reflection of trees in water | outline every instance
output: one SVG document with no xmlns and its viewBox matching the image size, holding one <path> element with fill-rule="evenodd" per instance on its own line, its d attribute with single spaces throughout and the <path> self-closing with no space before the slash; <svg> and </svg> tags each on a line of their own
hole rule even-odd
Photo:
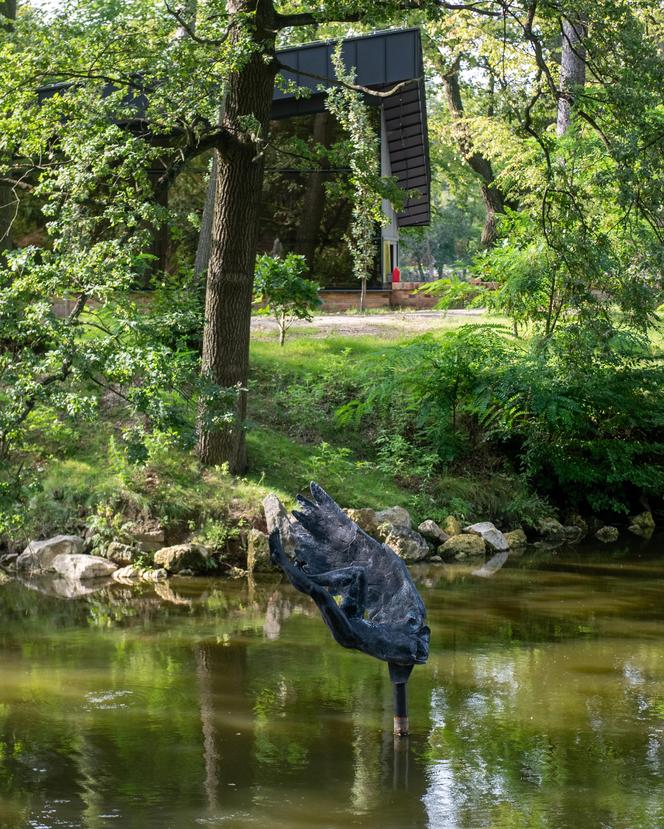
<svg viewBox="0 0 664 829">
<path fill-rule="evenodd" d="M 614 825 L 659 829 L 664 823 L 664 788 L 661 775 L 664 762 L 664 731 L 661 718 L 664 682 L 664 650 L 657 644 L 634 647 L 630 642 L 585 640 L 528 649 L 495 650 L 487 653 L 460 650 L 440 662 L 441 675 L 446 675 L 445 691 L 431 691 L 431 729 L 427 757 L 430 767 L 429 787 L 424 799 L 431 826 L 442 827 L 484 825 L 534 826 L 553 829 L 561 826 Z"/>
<path fill-rule="evenodd" d="M 214 811 L 217 807 L 217 799 L 219 783 L 217 769 L 219 757 L 215 743 L 215 731 L 214 722 L 215 716 L 214 699 L 212 689 L 212 679 L 204 647 L 197 645 L 195 649 L 196 667 L 196 674 L 199 692 L 199 702 L 203 741 L 203 751 L 205 770 L 205 788 L 209 810 Z"/>
</svg>

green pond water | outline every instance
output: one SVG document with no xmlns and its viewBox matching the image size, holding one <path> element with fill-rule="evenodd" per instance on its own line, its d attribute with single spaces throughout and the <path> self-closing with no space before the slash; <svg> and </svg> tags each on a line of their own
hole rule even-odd
<svg viewBox="0 0 664 829">
<path fill-rule="evenodd" d="M 664 825 L 664 541 L 641 548 L 539 552 L 512 559 L 490 579 L 476 576 L 471 566 L 433 566 L 414 571 L 429 612 L 432 639 L 430 663 L 414 670 L 409 686 L 411 737 L 394 746 L 391 692 L 386 665 L 336 646 L 308 600 L 269 575 L 253 582 L 182 579 L 134 591 L 116 585 L 75 599 L 58 598 L 63 585 L 43 583 L 40 592 L 15 582 L 0 584 L 0 827 L 137 827 L 360 827 L 456 829 L 662 829 Z"/>
</svg>

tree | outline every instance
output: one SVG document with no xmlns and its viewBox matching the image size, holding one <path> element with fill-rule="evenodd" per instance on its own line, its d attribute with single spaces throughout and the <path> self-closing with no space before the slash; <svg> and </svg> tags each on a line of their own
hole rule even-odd
<svg viewBox="0 0 664 829">
<path fill-rule="evenodd" d="M 12 183 L 8 180 L 3 180 L 4 175 L 0 158 L 0 255 L 4 251 L 11 249 L 11 227 L 15 210 L 16 199 L 13 192 Z M 9 31 L 16 18 L 17 10 L 17 0 L 3 0 L 0 4 L 0 33 L 3 29 Z"/>
<path fill-rule="evenodd" d="M 307 267 L 305 257 L 290 252 L 284 259 L 264 254 L 257 258 L 256 274 L 254 285 L 254 301 L 261 304 L 265 312 L 271 312 L 275 317 L 279 330 L 279 345 L 284 346 L 286 333 L 296 319 L 311 321 L 316 308 L 321 304 L 318 294 L 319 286 L 315 282 L 303 278 L 302 274 L 306 272 Z"/>
</svg>

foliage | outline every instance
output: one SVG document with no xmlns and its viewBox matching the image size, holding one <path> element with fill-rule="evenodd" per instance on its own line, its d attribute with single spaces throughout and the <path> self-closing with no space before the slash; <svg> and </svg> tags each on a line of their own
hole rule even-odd
<svg viewBox="0 0 664 829">
<path fill-rule="evenodd" d="M 510 458 L 513 470 L 523 473 L 536 491 L 562 505 L 607 512 L 627 512 L 638 507 L 640 498 L 660 499 L 664 480 L 664 446 L 660 438 L 664 421 L 664 408 L 659 390 L 664 372 L 661 361 L 651 355 L 642 343 L 611 337 L 602 343 L 578 331 L 562 333 L 551 340 L 534 339 L 526 348 L 497 328 L 476 325 L 445 334 L 441 339 L 422 338 L 403 348 L 388 362 L 373 366 L 371 386 L 363 388 L 361 395 L 338 409 L 339 422 L 359 427 L 369 419 L 384 430 L 378 437 L 379 456 L 398 467 L 401 458 L 412 458 L 407 468 L 424 479 L 459 462 L 471 462 L 476 469 L 489 468 Z M 427 459 L 425 475 L 417 468 Z M 385 433 L 390 435 L 386 455 Z"/>
<path fill-rule="evenodd" d="M 272 312 L 278 324 L 280 345 L 284 345 L 286 332 L 296 319 L 311 321 L 313 313 L 321 304 L 318 294 L 319 286 L 315 282 L 306 279 L 301 275 L 307 271 L 305 257 L 290 253 L 283 259 L 265 254 L 258 257 L 254 282 L 254 302 L 262 304 L 264 312 Z"/>
<path fill-rule="evenodd" d="M 442 310 L 484 306 L 486 302 L 486 293 L 482 287 L 460 278 L 456 274 L 449 277 L 444 277 L 419 288 L 417 292 L 440 297 L 435 307 Z"/>
</svg>

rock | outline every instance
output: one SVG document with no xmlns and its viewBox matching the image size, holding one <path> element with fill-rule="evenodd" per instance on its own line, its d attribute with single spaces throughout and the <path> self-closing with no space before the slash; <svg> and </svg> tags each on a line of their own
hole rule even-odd
<svg viewBox="0 0 664 829">
<path fill-rule="evenodd" d="M 131 529 L 126 533 L 130 540 L 143 552 L 154 552 L 163 547 L 165 540 L 165 534 L 162 528 L 147 529 L 143 528 Z"/>
<path fill-rule="evenodd" d="M 388 522 L 384 522 L 379 524 L 374 537 L 384 542 L 389 535 L 396 529 L 394 525 Z"/>
<path fill-rule="evenodd" d="M 13 580 L 7 575 L 7 574 L 1 571 L 0 572 L 0 586 L 4 585 L 8 583 Z"/>
<path fill-rule="evenodd" d="M 656 525 L 651 512 L 650 511 L 646 511 L 631 518 L 631 522 L 628 527 L 628 531 L 638 536 L 648 539 L 652 536 Z"/>
<path fill-rule="evenodd" d="M 587 535 L 589 531 L 589 527 L 587 521 L 580 515 L 575 513 L 570 516 L 566 525 L 580 528 L 582 537 Z"/>
<path fill-rule="evenodd" d="M 285 552 L 290 556 L 294 552 L 295 546 L 290 520 L 286 510 L 277 497 L 273 494 L 269 494 L 263 501 L 263 507 L 266 520 L 268 537 L 274 529 L 279 529 L 282 543 Z"/>
<path fill-rule="evenodd" d="M 527 545 L 527 538 L 524 530 L 519 528 L 503 534 L 510 548 L 511 549 L 523 547 Z"/>
<path fill-rule="evenodd" d="M 188 569 L 195 573 L 206 573 L 209 568 L 209 557 L 207 549 L 200 545 L 189 543 L 162 548 L 154 554 L 154 563 L 157 567 L 165 569 L 169 573 L 177 573 L 184 569 Z"/>
<path fill-rule="evenodd" d="M 107 559 L 95 556 L 83 554 L 60 554 L 51 561 L 50 570 L 71 581 L 83 581 L 109 577 L 118 569 L 117 565 Z"/>
<path fill-rule="evenodd" d="M 156 582 L 168 579 L 168 572 L 163 568 L 158 568 L 156 569 L 147 569 L 141 571 L 141 580 L 148 582 Z"/>
<path fill-rule="evenodd" d="M 130 546 L 119 542 L 114 541 L 109 544 L 103 556 L 122 567 L 132 564 L 137 555 L 136 551 Z"/>
<path fill-rule="evenodd" d="M 473 534 L 457 534 L 449 538 L 438 551 L 441 555 L 462 559 L 467 557 L 482 556 L 486 553 L 485 541 L 481 536 Z"/>
<path fill-rule="evenodd" d="M 73 535 L 60 535 L 41 541 L 30 541 L 26 548 L 16 561 L 16 565 L 19 570 L 30 573 L 48 572 L 53 561 L 58 555 L 77 555 L 83 553 L 85 546 L 85 542 L 81 537 Z"/>
<path fill-rule="evenodd" d="M 401 558 L 407 562 L 414 562 L 421 561 L 429 556 L 431 551 L 429 546 L 425 539 L 417 532 L 405 526 L 393 526 L 384 543 L 389 547 Z"/>
<path fill-rule="evenodd" d="M 373 537 L 377 537 L 378 523 L 376 511 L 370 508 L 363 508 L 361 509 L 347 509 L 343 511 L 357 524 L 357 526 L 369 535 Z"/>
<path fill-rule="evenodd" d="M 442 523 L 442 530 L 450 537 L 456 536 L 462 534 L 462 525 L 459 519 L 452 515 L 448 515 Z"/>
<path fill-rule="evenodd" d="M 430 557 L 430 562 L 435 563 L 442 563 L 443 561 L 442 557 L 438 555 L 434 555 Z"/>
<path fill-rule="evenodd" d="M 448 540 L 449 535 L 442 530 L 433 520 L 427 519 L 418 526 L 418 532 L 428 541 L 432 543 L 436 546 L 443 544 Z"/>
<path fill-rule="evenodd" d="M 567 535 L 563 526 L 559 521 L 553 518 L 542 518 L 537 525 L 537 529 L 539 533 L 545 541 L 556 543 L 567 541 Z"/>
<path fill-rule="evenodd" d="M 493 523 L 489 522 L 478 522 L 465 528 L 463 532 L 478 535 L 483 539 L 488 547 L 498 552 L 509 550 L 509 544 L 502 532 L 497 529 Z"/>
<path fill-rule="evenodd" d="M 376 512 L 376 521 L 378 525 L 387 523 L 397 527 L 402 527 L 411 528 L 411 518 L 409 513 L 406 509 L 399 506 L 395 506 Z"/>
<path fill-rule="evenodd" d="M 268 572 L 275 569 L 270 560 L 269 551 L 268 536 L 264 533 L 257 529 L 253 528 L 249 531 L 247 539 L 247 568 L 250 573 L 257 572 Z"/>
<path fill-rule="evenodd" d="M 129 565 L 116 570 L 112 575 L 113 579 L 120 582 L 126 582 L 138 580 L 141 578 L 141 568 L 136 565 Z"/>
<path fill-rule="evenodd" d="M 607 525 L 599 529 L 595 534 L 595 538 L 604 543 L 612 543 L 618 540 L 619 532 L 617 528 L 612 526 Z"/>
<path fill-rule="evenodd" d="M 576 525 L 567 525 L 562 527 L 565 534 L 565 539 L 569 544 L 573 544 L 579 542 L 582 538 L 584 534 L 582 528 Z"/>
</svg>

